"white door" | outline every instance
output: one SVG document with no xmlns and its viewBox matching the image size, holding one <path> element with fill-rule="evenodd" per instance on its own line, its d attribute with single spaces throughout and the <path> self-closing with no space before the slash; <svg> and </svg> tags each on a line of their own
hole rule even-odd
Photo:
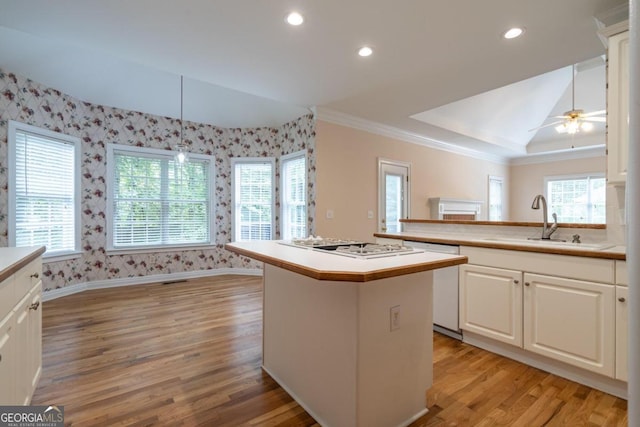
<svg viewBox="0 0 640 427">
<path fill-rule="evenodd" d="M 0 382 L 0 405 L 14 405 L 23 402 L 17 402 L 15 391 L 16 364 L 14 360 L 15 352 L 15 340 L 14 335 L 15 327 L 13 314 L 10 312 L 4 319 L 0 319 L 0 378 L 3 378 Z"/>
<path fill-rule="evenodd" d="M 379 174 L 378 178 L 379 188 L 378 227 L 378 232 L 395 233 L 402 231 L 399 220 L 403 218 L 408 218 L 409 208 L 409 164 L 383 160 L 379 160 Z"/>
<path fill-rule="evenodd" d="M 522 346 L 522 273 L 518 271 L 480 266 L 466 264 L 460 266 L 460 328 L 469 331 L 520 347 Z"/>
<path fill-rule="evenodd" d="M 614 377 L 615 327 L 615 286 L 611 285 L 525 273 L 524 278 L 524 349 L 604 375 Z"/>
</svg>

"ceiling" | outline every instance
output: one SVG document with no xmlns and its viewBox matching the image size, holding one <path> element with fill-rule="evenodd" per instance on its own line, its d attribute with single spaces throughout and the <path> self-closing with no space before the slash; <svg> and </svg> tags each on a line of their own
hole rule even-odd
<svg viewBox="0 0 640 427">
<path fill-rule="evenodd" d="M 506 159 L 571 147 L 603 145 L 603 130 L 559 144 L 551 128 L 533 134 L 528 130 L 544 123 L 546 118 L 570 110 L 571 64 L 587 62 L 576 79 L 576 108 L 590 111 L 604 109 L 604 66 L 596 64 L 606 49 L 597 35 L 597 20 L 615 19 L 611 11 L 623 8 L 627 0 L 449 0 L 390 2 L 386 0 L 272 0 L 259 2 L 244 0 L 136 0 L 89 1 L 85 0 L 0 0 L 0 66 L 89 102 L 174 117 L 180 114 L 180 75 L 184 75 L 184 119 L 226 127 L 275 126 L 317 109 L 321 118 L 381 127 L 429 144 L 438 144 L 471 154 L 480 153 Z M 284 17 L 292 9 L 305 15 L 305 23 L 297 28 L 285 24 Z M 527 31 L 517 39 L 505 40 L 500 35 L 511 26 L 523 26 Z M 356 56 L 357 49 L 365 43 L 373 47 L 375 53 L 366 59 Z"/>
</svg>

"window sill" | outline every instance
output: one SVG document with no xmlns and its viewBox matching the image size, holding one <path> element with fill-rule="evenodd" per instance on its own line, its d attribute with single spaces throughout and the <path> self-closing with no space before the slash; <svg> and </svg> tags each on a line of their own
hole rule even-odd
<svg viewBox="0 0 640 427">
<path fill-rule="evenodd" d="M 156 252 L 176 252 L 198 250 L 209 250 L 217 248 L 215 244 L 209 244 L 207 245 L 195 245 L 173 246 L 153 247 L 135 248 L 111 249 L 107 249 L 106 254 L 109 255 L 121 255 L 138 254 Z"/>
</svg>

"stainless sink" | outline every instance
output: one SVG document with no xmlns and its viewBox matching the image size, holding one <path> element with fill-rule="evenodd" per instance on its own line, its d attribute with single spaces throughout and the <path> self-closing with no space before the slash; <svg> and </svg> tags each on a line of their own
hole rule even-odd
<svg viewBox="0 0 640 427">
<path fill-rule="evenodd" d="M 484 238 L 483 241 L 509 244 L 531 246 L 540 246 L 553 248 L 555 247 L 569 249 L 593 251 L 598 251 L 608 249 L 614 247 L 615 245 L 604 243 L 575 243 L 558 240 L 547 240 L 539 239 L 533 240 L 526 238 L 491 237 L 493 238 Z"/>
</svg>

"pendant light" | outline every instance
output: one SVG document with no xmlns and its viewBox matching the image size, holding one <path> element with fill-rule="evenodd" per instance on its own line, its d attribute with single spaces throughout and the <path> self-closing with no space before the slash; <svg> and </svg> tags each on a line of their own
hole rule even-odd
<svg viewBox="0 0 640 427">
<path fill-rule="evenodd" d="M 180 79 L 180 138 L 179 142 L 176 147 L 178 152 L 175 156 L 175 160 L 177 164 L 181 166 L 188 162 L 188 154 L 186 149 L 187 147 L 183 140 L 183 77 L 181 74 Z"/>
</svg>

